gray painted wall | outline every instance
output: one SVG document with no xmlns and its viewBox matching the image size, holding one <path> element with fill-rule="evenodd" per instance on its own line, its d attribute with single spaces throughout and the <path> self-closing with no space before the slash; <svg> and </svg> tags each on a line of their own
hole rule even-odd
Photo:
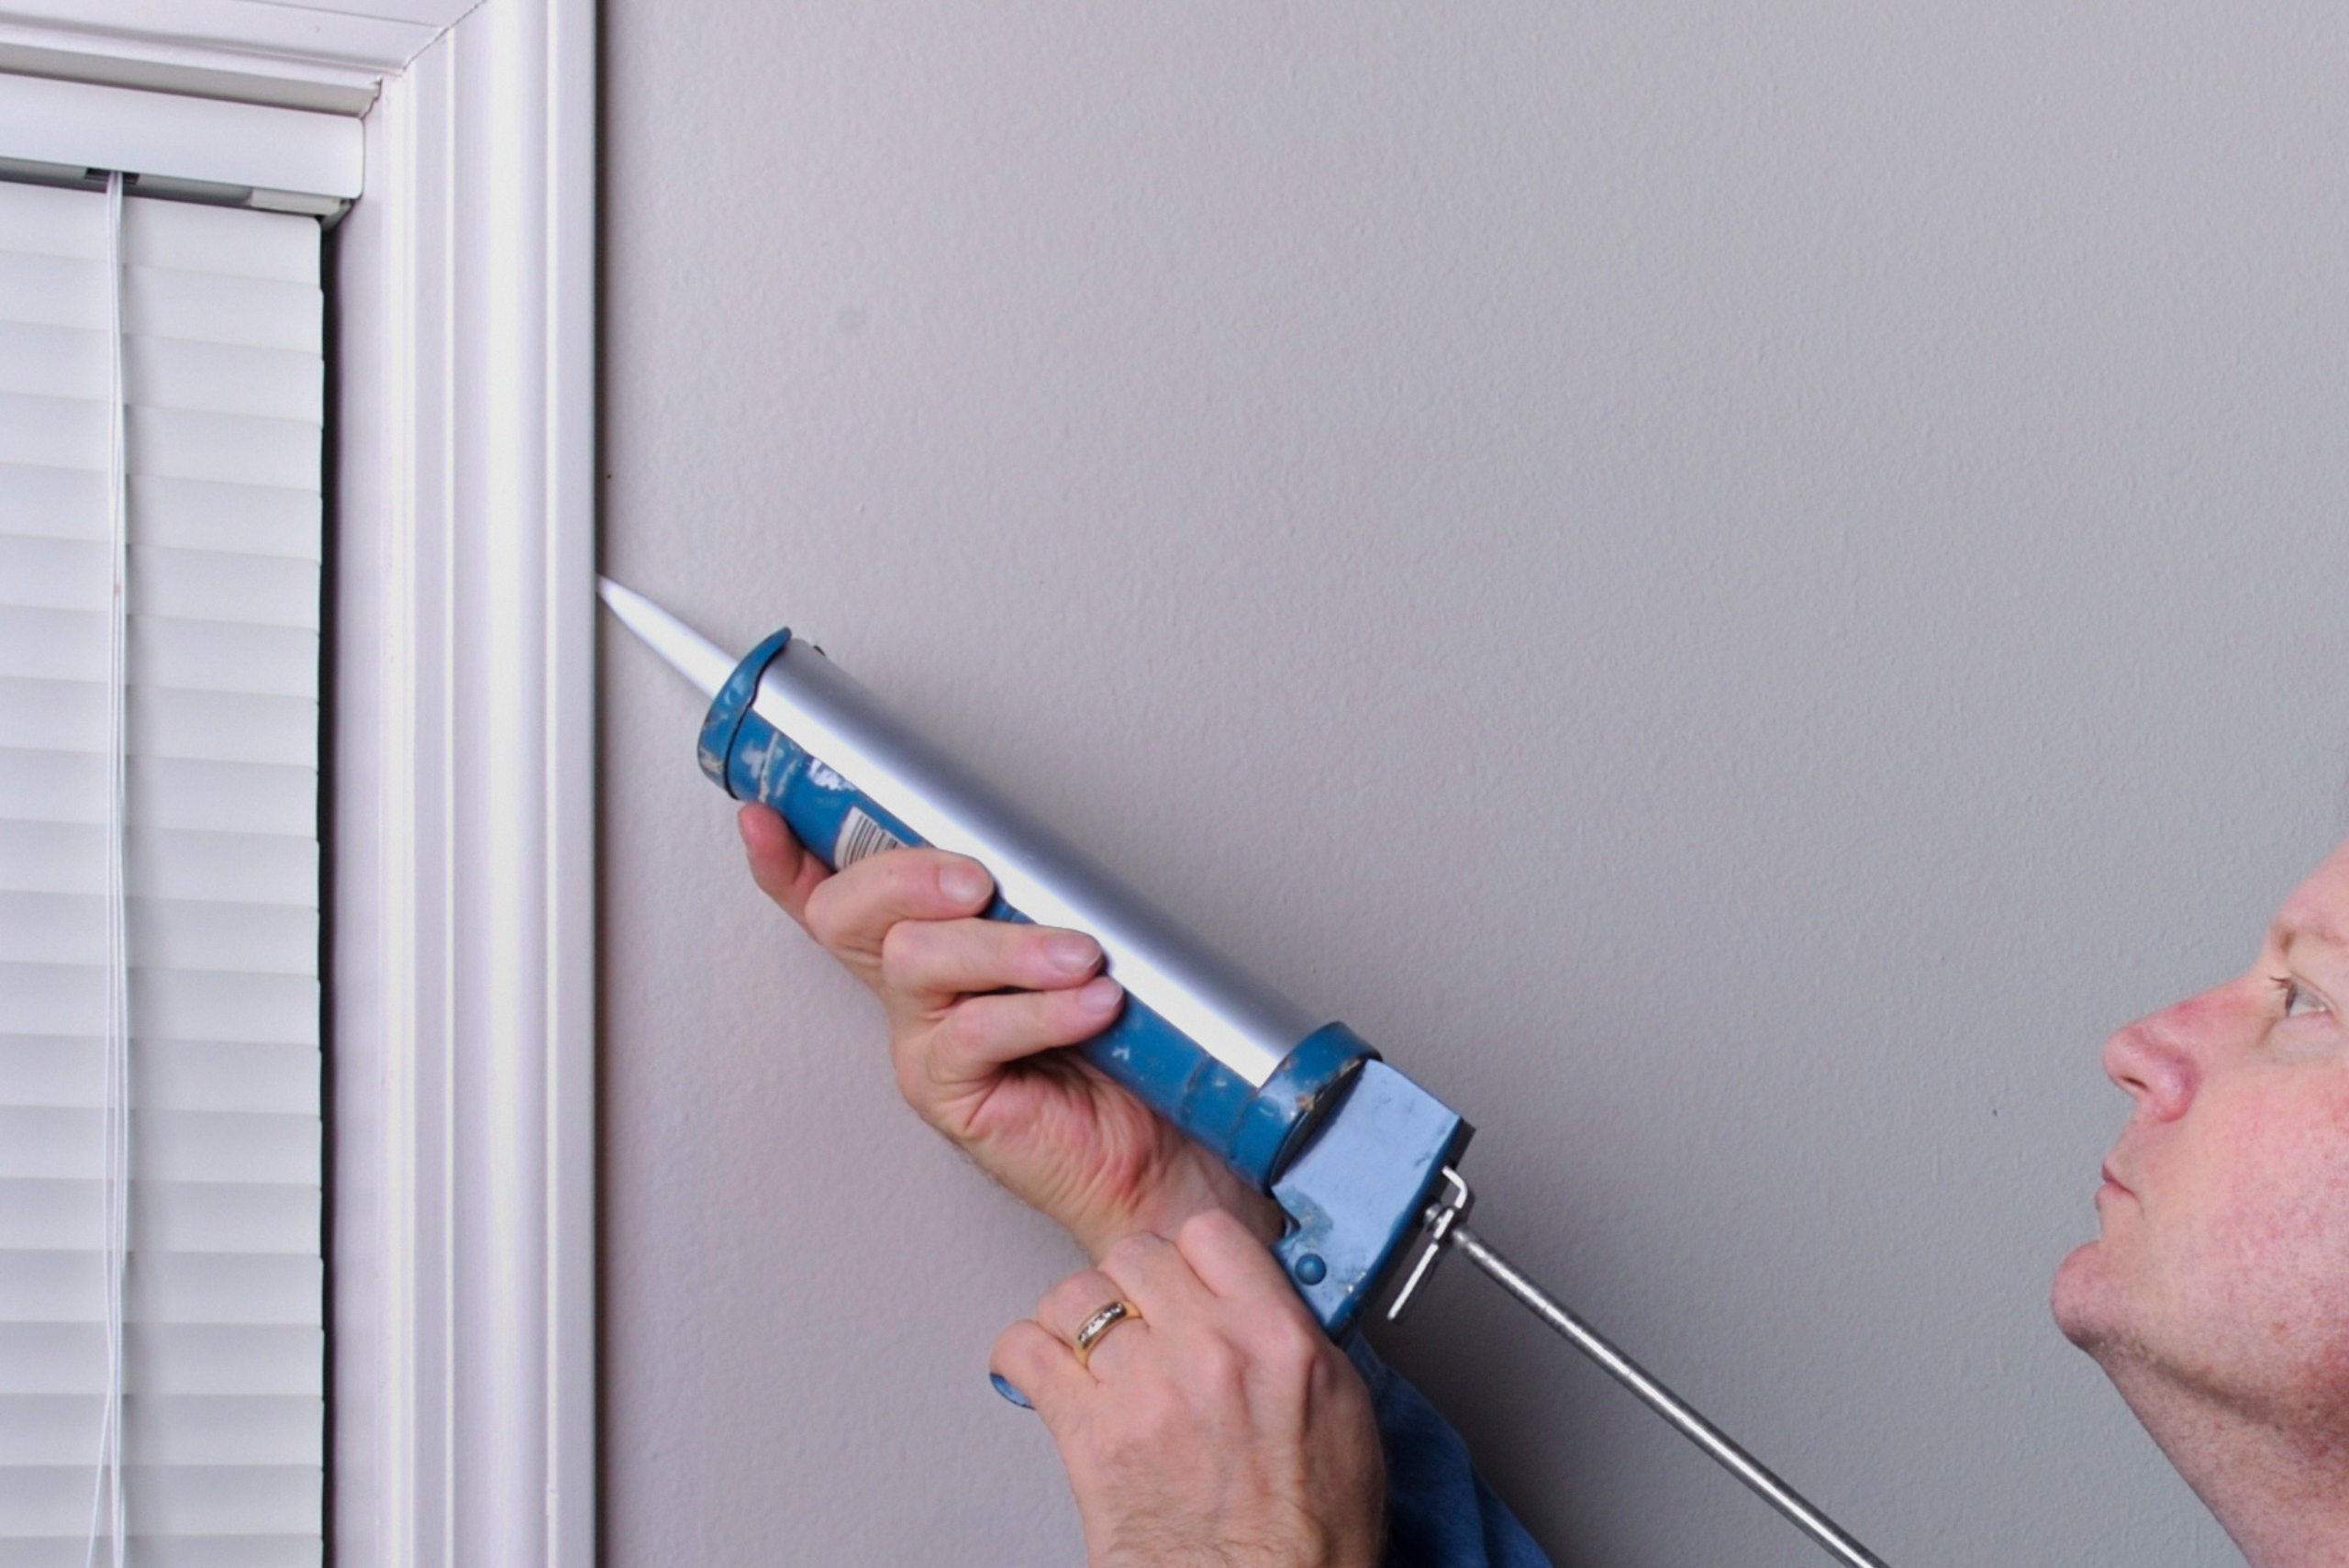
<svg viewBox="0 0 2349 1568">
<path fill-rule="evenodd" d="M 2337 6 L 1649 5 L 704 5 L 607 0 L 607 563 L 738 647 L 786 620 L 1072 835 L 1311 1007 L 1348 1020 L 1477 1120 L 1482 1228 L 1898 1563 L 2221 1564 L 2228 1548 L 2043 1307 L 2049 1271 L 2091 1227 L 2096 1163 L 2124 1114 L 2095 1060 L 2110 1029 L 2245 962 L 2268 910 L 2337 835 L 2349 718 L 2343 14 Z M 692 767 L 696 704 L 638 649 L 606 649 L 605 1506 L 614 1563 L 1076 1563 L 1074 1521 L 1041 1430 L 985 1388 L 985 1349 L 1074 1256 L 900 1111 L 865 995 L 800 942 L 740 875 L 727 807 Z M 1808 1545 L 1464 1271 L 1385 1347 L 1450 1410 L 1561 1565 L 1811 1564 Z"/>
</svg>

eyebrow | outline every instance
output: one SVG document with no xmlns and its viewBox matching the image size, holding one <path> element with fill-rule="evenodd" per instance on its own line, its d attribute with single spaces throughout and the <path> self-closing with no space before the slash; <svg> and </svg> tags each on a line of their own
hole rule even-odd
<svg viewBox="0 0 2349 1568">
<path fill-rule="evenodd" d="M 2309 914 L 2281 913 L 2270 929 L 2269 938 L 2279 953 L 2288 955 L 2297 944 L 2305 940 L 2336 951 L 2349 949 L 2349 938 L 2340 926 L 2321 917 Z"/>
</svg>

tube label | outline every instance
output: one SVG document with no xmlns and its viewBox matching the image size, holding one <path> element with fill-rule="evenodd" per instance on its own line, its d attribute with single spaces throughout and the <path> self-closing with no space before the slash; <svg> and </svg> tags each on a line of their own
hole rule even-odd
<svg viewBox="0 0 2349 1568">
<path fill-rule="evenodd" d="M 887 850 L 905 847 L 905 841 L 860 808 L 852 807 L 843 818 L 829 858 L 835 870 L 844 869 L 856 861 Z"/>
</svg>

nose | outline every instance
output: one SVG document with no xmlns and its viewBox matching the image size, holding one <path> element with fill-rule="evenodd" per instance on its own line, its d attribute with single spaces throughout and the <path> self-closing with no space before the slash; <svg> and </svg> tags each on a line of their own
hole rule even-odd
<svg viewBox="0 0 2349 1568">
<path fill-rule="evenodd" d="M 2183 1114 L 2191 1102 L 2226 1008 L 2228 988 L 2221 988 L 2183 1001 L 2130 1025 L 2112 1035 L 2105 1044 L 2101 1061 L 2110 1078 L 2137 1103 L 2138 1114 L 2154 1120 L 2168 1120 Z"/>
</svg>

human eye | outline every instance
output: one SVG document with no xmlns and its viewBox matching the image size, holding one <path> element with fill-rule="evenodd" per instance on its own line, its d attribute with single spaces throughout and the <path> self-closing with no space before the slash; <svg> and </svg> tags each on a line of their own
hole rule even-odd
<svg viewBox="0 0 2349 1568">
<path fill-rule="evenodd" d="M 2323 999 L 2296 978 L 2287 976 L 2276 980 L 2283 1017 L 2288 1018 L 2320 1015 L 2329 1010 Z"/>
</svg>

